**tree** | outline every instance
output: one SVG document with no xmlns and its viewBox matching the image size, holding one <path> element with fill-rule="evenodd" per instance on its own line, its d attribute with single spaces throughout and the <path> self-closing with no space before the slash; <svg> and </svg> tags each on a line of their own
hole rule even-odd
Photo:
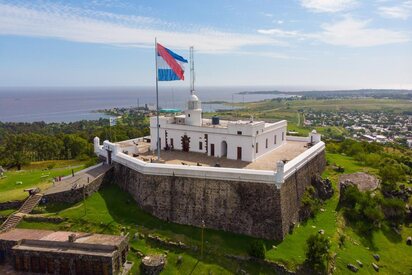
<svg viewBox="0 0 412 275">
<path fill-rule="evenodd" d="M 386 162 L 386 164 L 381 166 L 379 170 L 379 176 L 380 176 L 383 183 L 392 184 L 394 184 L 402 180 L 403 180 L 405 173 L 400 165 L 395 161 L 395 163 L 391 162 Z"/>
<path fill-rule="evenodd" d="M 326 272 L 327 260 L 329 255 L 330 243 L 328 239 L 322 234 L 312 234 L 307 240 L 306 245 L 307 243 L 306 252 L 306 263 L 314 270 L 320 272 Z"/>
<path fill-rule="evenodd" d="M 264 244 L 262 240 L 256 240 L 251 243 L 249 248 L 248 251 L 249 256 L 254 257 L 260 259 L 264 259 L 265 257 L 265 249 Z"/>
</svg>

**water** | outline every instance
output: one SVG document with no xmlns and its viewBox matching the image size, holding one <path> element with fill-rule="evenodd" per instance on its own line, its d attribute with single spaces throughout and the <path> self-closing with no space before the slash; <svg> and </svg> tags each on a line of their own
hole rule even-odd
<svg viewBox="0 0 412 275">
<path fill-rule="evenodd" d="M 144 104 L 154 105 L 156 100 L 154 87 L 135 87 L 133 88 L 0 88 L 0 121 L 5 122 L 32 122 L 36 121 L 55 122 L 69 122 L 81 120 L 90 120 L 108 117 L 107 115 L 93 111 L 118 107 L 144 106 Z M 243 102 L 248 102 L 279 97 L 283 95 L 261 95 L 257 94 L 245 95 L 235 94 L 247 90 L 254 90 L 249 87 L 200 87 L 196 93 L 201 101 L 205 102 L 210 101 Z M 185 109 L 189 93 L 187 88 L 180 87 L 176 88 L 166 87 L 159 88 L 159 105 L 163 108 L 176 108 Z M 230 107 L 222 104 L 203 104 L 203 111 L 207 112 Z"/>
</svg>

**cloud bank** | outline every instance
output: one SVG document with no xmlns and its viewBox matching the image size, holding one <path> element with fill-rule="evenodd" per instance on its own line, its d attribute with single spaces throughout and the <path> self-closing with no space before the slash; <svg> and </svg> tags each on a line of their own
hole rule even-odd
<svg viewBox="0 0 412 275">
<path fill-rule="evenodd" d="M 154 43 L 154 38 L 171 47 L 179 49 L 186 49 L 190 46 L 194 46 L 198 52 L 227 52 L 241 49 L 248 46 L 279 45 L 282 43 L 272 37 L 256 34 L 246 34 L 220 31 L 209 28 L 190 26 L 185 28 L 175 24 L 148 17 L 123 15 L 97 11 L 72 8 L 66 6 L 51 4 L 45 4 L 40 7 L 27 5 L 0 4 L 0 35 L 14 35 L 63 39 L 76 42 L 109 44 L 114 45 L 136 47 L 152 47 Z"/>
</svg>

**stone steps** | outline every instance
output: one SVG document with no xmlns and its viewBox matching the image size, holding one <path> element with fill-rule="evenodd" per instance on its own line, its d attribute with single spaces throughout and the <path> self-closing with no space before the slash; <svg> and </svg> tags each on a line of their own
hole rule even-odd
<svg viewBox="0 0 412 275">
<path fill-rule="evenodd" d="M 34 208 L 35 207 L 37 206 L 40 201 L 42 197 L 42 195 L 40 194 L 36 194 L 31 196 L 30 196 L 20 208 L 18 212 L 27 214 L 31 212 Z"/>
<path fill-rule="evenodd" d="M 29 214 L 38 204 L 42 198 L 42 194 L 35 194 L 31 196 L 23 203 L 23 204 L 18 211 L 13 214 L 10 215 L 6 220 L 0 227 L 0 232 L 2 232 L 15 228 L 20 221 L 22 220 L 25 215 L 25 214 Z"/>
<path fill-rule="evenodd" d="M 0 232 L 3 232 L 13 228 L 22 220 L 23 216 L 14 214 L 11 214 L 7 219 L 0 227 Z"/>
</svg>

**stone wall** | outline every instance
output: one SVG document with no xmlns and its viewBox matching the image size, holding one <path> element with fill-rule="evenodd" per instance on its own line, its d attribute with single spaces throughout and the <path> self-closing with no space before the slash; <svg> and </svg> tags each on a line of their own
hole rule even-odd
<svg viewBox="0 0 412 275">
<path fill-rule="evenodd" d="M 18 209 L 23 204 L 25 200 L 21 200 L 21 201 L 16 200 L 14 201 L 8 201 L 0 203 L 0 210 L 14 209 Z"/>
<path fill-rule="evenodd" d="M 43 196 L 47 203 L 52 202 L 61 202 L 74 203 L 78 202 L 82 200 L 84 196 L 88 197 L 95 192 L 97 192 L 102 184 L 111 180 L 112 174 L 112 168 L 104 174 L 98 177 L 84 187 L 77 188 L 73 190 L 64 191 L 56 193 L 47 194 Z"/>
<path fill-rule="evenodd" d="M 201 179 L 182 177 L 145 175 L 119 164 L 114 164 L 114 181 L 124 190 L 130 193 L 141 208 L 162 220 L 201 227 L 203 219 L 206 227 L 269 239 L 282 239 L 280 193 L 275 184 Z"/>
<path fill-rule="evenodd" d="M 140 208 L 163 220 L 200 227 L 204 219 L 206 227 L 221 230 L 248 235 L 261 238 L 281 240 L 287 233 L 292 223 L 297 222 L 301 197 L 314 176 L 322 173 L 325 166 L 325 155 L 323 151 L 287 178 L 279 190 L 275 184 L 248 182 L 201 179 L 186 177 L 145 175 L 119 164 L 114 164 L 113 181 L 123 189 L 131 194 Z"/>
<path fill-rule="evenodd" d="M 309 186 L 316 175 L 320 175 L 324 170 L 326 165 L 325 152 L 324 150 L 303 166 L 296 170 L 296 172 L 289 176 L 281 186 L 280 192 L 281 196 L 282 228 L 282 235 L 285 236 L 289 231 L 293 223 L 297 223 L 299 219 L 299 209 L 301 205 L 301 200 L 307 186 Z"/>
</svg>

